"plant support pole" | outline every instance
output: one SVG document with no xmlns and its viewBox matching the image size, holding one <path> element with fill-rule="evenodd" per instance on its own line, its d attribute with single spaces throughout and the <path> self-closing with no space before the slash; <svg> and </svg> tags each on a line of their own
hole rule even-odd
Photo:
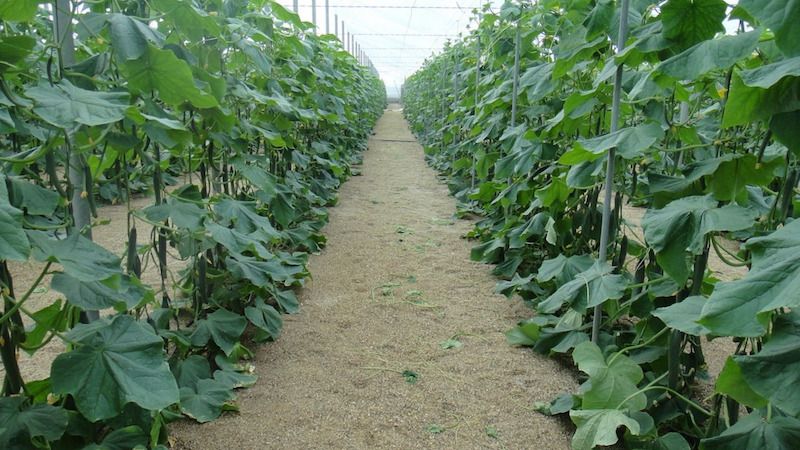
<svg viewBox="0 0 800 450">
<path fill-rule="evenodd" d="M 330 34 L 330 13 L 329 0 L 325 0 L 325 32 L 326 34 Z"/>
<path fill-rule="evenodd" d="M 520 57 L 521 49 L 521 19 L 519 19 L 517 23 L 515 38 L 515 47 L 513 73 L 512 98 L 511 121 L 511 126 L 512 128 L 516 126 L 517 111 L 518 106 L 519 82 Z"/>
<path fill-rule="evenodd" d="M 317 34 L 317 9 L 316 0 L 311 0 L 312 16 L 312 22 L 314 26 L 314 33 Z"/>
<path fill-rule="evenodd" d="M 602 224 L 599 251 L 599 261 L 607 261 L 610 236 L 611 214 L 611 203 L 613 195 L 613 183 L 615 168 L 615 148 L 611 148 L 608 153 L 606 173 L 604 188 L 604 203 L 602 215 Z M 611 134 L 618 130 L 620 114 L 623 67 L 621 63 L 616 70 L 613 93 L 611 125 Z M 594 307 L 592 334 L 592 343 L 598 343 L 602 314 L 602 304 Z M 627 20 L 620 19 L 619 32 L 616 53 L 620 54 L 624 49 L 628 28 Z M 620 18 L 628 18 L 629 0 L 622 0 Z"/>
<path fill-rule="evenodd" d="M 514 63 L 512 71 L 512 102 L 510 127 L 514 128 L 516 126 L 517 114 L 517 107 L 519 92 L 519 76 L 521 49 L 521 25 L 522 21 L 520 16 L 517 22 L 516 26 L 514 52 Z M 508 218 L 511 205 L 510 203 L 504 207 L 504 216 Z M 508 177 L 507 182 L 509 190 L 513 183 L 513 173 Z"/>
<path fill-rule="evenodd" d="M 478 33 L 476 37 L 476 55 L 475 78 L 474 110 L 474 118 L 476 121 L 478 113 L 479 91 L 479 87 L 481 78 L 480 65 L 481 54 L 480 35 L 479 33 L 480 29 L 480 22 L 477 27 Z M 475 188 L 476 175 L 476 171 L 475 167 L 477 163 L 474 150 L 472 155 L 471 178 L 471 188 Z"/>
</svg>

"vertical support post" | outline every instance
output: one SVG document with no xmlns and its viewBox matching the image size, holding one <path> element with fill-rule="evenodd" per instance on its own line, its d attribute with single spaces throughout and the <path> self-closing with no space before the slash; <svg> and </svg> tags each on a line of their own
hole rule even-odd
<svg viewBox="0 0 800 450">
<path fill-rule="evenodd" d="M 293 0 L 293 9 L 295 13 L 299 13 L 299 0 Z"/>
<path fill-rule="evenodd" d="M 517 113 L 518 105 L 519 83 L 520 56 L 521 50 L 521 19 L 519 19 L 517 23 L 515 38 L 515 51 L 514 55 L 513 78 L 512 98 L 511 119 L 511 128 L 516 126 Z"/>
<path fill-rule="evenodd" d="M 613 196 L 615 164 L 615 148 L 611 148 L 608 153 L 604 189 L 604 201 L 602 219 L 601 235 L 599 247 L 599 260 L 605 262 L 608 256 L 608 246 L 610 238 L 611 204 Z M 619 125 L 622 83 L 624 65 L 620 64 L 617 68 L 615 77 L 612 101 L 611 133 L 617 132 Z M 593 313 L 592 342 L 598 343 L 602 314 L 602 305 L 596 305 Z M 620 53 L 624 50 L 628 29 L 628 20 L 620 20 L 616 54 Z M 628 19 L 629 0 L 622 0 L 620 18 Z"/>
<path fill-rule="evenodd" d="M 337 38 L 339 38 L 339 25 L 338 14 L 334 14 L 334 23 L 335 33 L 334 33 Z"/>
<path fill-rule="evenodd" d="M 329 0 L 325 0 L 325 32 L 326 34 L 330 34 L 330 13 Z"/>
<path fill-rule="evenodd" d="M 459 73 L 461 69 L 461 58 L 460 51 L 461 47 L 457 47 L 455 53 L 455 58 L 453 74 L 453 101 L 450 110 L 453 111 L 458 107 L 459 101 Z M 460 134 L 461 130 L 459 127 L 455 127 L 453 134 L 453 139 L 452 144 L 454 148 L 452 159 L 453 163 L 455 161 L 456 153 L 460 140 Z"/>
<path fill-rule="evenodd" d="M 317 9 L 316 0 L 311 0 L 312 14 L 312 22 L 314 26 L 314 33 L 318 35 L 317 26 Z"/>
<path fill-rule="evenodd" d="M 479 97 L 479 87 L 481 78 L 480 65 L 481 54 L 480 35 L 480 22 L 478 25 L 478 33 L 476 37 L 476 52 L 475 83 L 474 106 L 474 110 L 473 115 L 477 117 Z M 471 188 L 474 189 L 476 180 L 476 164 L 477 164 L 475 152 L 473 152 L 473 163 L 471 169 Z"/>
</svg>

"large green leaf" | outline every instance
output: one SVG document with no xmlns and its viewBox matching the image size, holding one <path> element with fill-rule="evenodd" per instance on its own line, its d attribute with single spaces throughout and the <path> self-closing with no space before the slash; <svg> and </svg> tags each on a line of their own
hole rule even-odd
<svg viewBox="0 0 800 450">
<path fill-rule="evenodd" d="M 16 449 L 29 448 L 31 438 L 43 438 L 47 441 L 53 441 L 59 439 L 66 429 L 68 422 L 68 412 L 62 408 L 45 404 L 28 405 L 25 397 L 18 396 L 16 397 L 0 397 L 0 448 Z"/>
<path fill-rule="evenodd" d="M 658 308 L 652 312 L 652 315 L 659 318 L 669 327 L 690 335 L 699 336 L 708 334 L 709 330 L 698 323 L 702 309 L 706 302 L 705 296 L 691 296 L 683 300 L 667 307 Z"/>
<path fill-rule="evenodd" d="M 32 36 L 15 35 L 0 37 L 0 75 L 9 69 L 13 68 L 21 61 L 29 55 L 36 44 L 36 40 Z"/>
<path fill-rule="evenodd" d="M 163 409 L 179 401 L 178 388 L 166 362 L 162 339 L 156 335 L 152 329 L 127 315 L 121 315 L 108 319 L 102 319 L 86 325 L 78 325 L 67 334 L 68 338 L 78 344 L 74 350 L 58 356 L 53 363 L 51 373 L 54 393 L 69 394 L 74 398 L 78 410 L 91 421 L 110 418 L 120 414 L 127 403 L 134 403 L 145 409 L 154 410 Z"/>
<path fill-rule="evenodd" d="M 33 111 L 45 121 L 54 126 L 70 130 L 82 125 L 95 126 L 118 122 L 124 118 L 125 111 L 129 106 L 129 95 L 124 92 L 103 92 L 86 90 L 73 85 L 65 79 L 54 85 L 43 84 L 27 89 L 24 94 L 34 101 Z"/>
<path fill-rule="evenodd" d="M 800 414 L 800 351 L 800 315 L 793 312 L 778 318 L 774 324 L 773 333 L 759 352 L 753 355 L 737 355 L 732 358 L 741 369 L 742 376 L 753 391 L 767 399 L 775 406 L 793 416 Z"/>
<path fill-rule="evenodd" d="M 780 113 L 794 111 L 800 109 L 800 56 L 798 56 L 734 74 L 728 99 L 723 118 L 723 127 L 729 127 L 748 124 L 753 121 L 770 119 L 772 115 Z"/>
<path fill-rule="evenodd" d="M 130 90 L 136 93 L 150 94 L 157 92 L 160 98 L 167 103 L 177 106 L 187 102 L 198 108 L 212 108 L 218 106 L 216 98 L 211 94 L 197 87 L 189 65 L 169 50 L 163 50 L 150 45 L 139 59 L 127 61 L 122 67 L 126 76 Z"/>
<path fill-rule="evenodd" d="M 654 440 L 648 443 L 648 445 L 644 448 L 648 450 L 691 450 L 691 447 L 684 436 L 677 432 L 671 432 L 659 436 Z"/>
<path fill-rule="evenodd" d="M 120 428 L 108 433 L 99 444 L 90 444 L 81 450 L 125 450 L 146 448 L 149 441 L 149 436 L 138 426 L 129 426 Z M 158 450 L 157 446 L 154 450 Z"/>
<path fill-rule="evenodd" d="M 295 27 L 299 29 L 305 29 L 306 27 L 300 18 L 298 14 L 291 12 L 285 8 L 278 2 L 270 2 L 269 7 L 271 14 L 280 20 L 291 24 Z"/>
<path fill-rule="evenodd" d="M 632 434 L 638 435 L 640 431 L 639 423 L 622 411 L 614 409 L 595 410 L 571 410 L 569 414 L 571 419 L 577 428 L 572 439 L 572 450 L 591 450 L 598 446 L 605 446 L 615 444 L 618 440 L 617 429 L 622 426 L 628 428 Z"/>
<path fill-rule="evenodd" d="M 627 284 L 623 276 L 613 273 L 613 268 L 605 262 L 596 261 L 589 269 L 577 275 L 570 281 L 563 285 L 550 296 L 537 306 L 538 311 L 544 313 L 554 313 L 566 304 L 572 305 L 573 309 L 580 310 L 599 305 L 610 299 L 620 299 L 624 293 Z"/>
<path fill-rule="evenodd" d="M 179 362 L 173 370 L 180 388 L 180 402 L 181 412 L 199 422 L 204 423 L 214 420 L 222 414 L 224 404 L 234 398 L 233 388 L 228 384 L 212 377 L 210 365 L 207 359 L 198 355 L 192 355 L 185 360 Z"/>
<path fill-rule="evenodd" d="M 800 20 L 800 2 L 793 0 L 740 0 L 738 6 L 742 8 L 755 17 L 764 25 L 770 28 L 775 34 L 775 41 L 778 47 L 788 56 L 795 56 L 800 55 L 800 29 L 796 26 Z"/>
<path fill-rule="evenodd" d="M 31 19 L 35 16 L 37 9 L 39 3 L 44 3 L 44 0 L 0 0 L 0 19 L 7 21 L 27 21 Z"/>
<path fill-rule="evenodd" d="M 771 450 L 788 450 L 795 449 L 800 441 L 800 420 L 794 417 L 776 416 L 766 420 L 759 414 L 754 412 L 741 419 L 737 423 L 726 430 L 718 436 L 702 440 L 700 447 L 703 450 L 756 449 Z"/>
<path fill-rule="evenodd" d="M 225 198 L 214 206 L 214 212 L 221 217 L 220 223 L 227 225 L 232 225 L 238 231 L 245 234 L 260 233 L 268 235 L 272 241 L 280 238 L 280 233 L 275 229 L 267 218 L 258 214 L 254 208 L 254 203 L 234 200 Z"/>
<path fill-rule="evenodd" d="M 647 400 L 644 393 L 638 393 L 637 383 L 643 379 L 643 373 L 639 365 L 625 355 L 617 354 L 610 357 L 607 361 L 599 347 L 591 342 L 585 342 L 576 346 L 572 356 L 579 369 L 589 375 L 589 379 L 582 387 L 582 409 L 627 409 L 631 411 L 638 411 L 644 409 L 647 405 Z"/>
<path fill-rule="evenodd" d="M 149 43 L 160 45 L 163 43 L 163 38 L 158 32 L 143 22 L 127 15 L 118 14 L 109 14 L 107 19 L 110 25 L 111 38 L 111 42 L 118 59 L 123 62 L 140 58 L 147 51 Z"/>
<path fill-rule="evenodd" d="M 741 204 L 747 202 L 748 196 L 747 185 L 766 186 L 775 178 L 774 172 L 775 166 L 783 166 L 783 158 L 774 160 L 770 163 L 758 160 L 757 155 L 747 154 L 722 162 L 709 180 L 711 191 L 715 199 L 722 201 L 735 201 Z"/>
<path fill-rule="evenodd" d="M 697 161 L 687 165 L 682 171 L 683 177 L 677 176 L 666 175 L 658 171 L 652 171 L 647 174 L 649 185 L 649 189 L 651 193 L 679 193 L 687 189 L 693 184 L 705 176 L 715 173 L 723 162 L 729 161 L 737 157 L 732 154 L 727 154 L 717 158 L 713 158 Z"/>
<path fill-rule="evenodd" d="M 52 190 L 42 187 L 20 177 L 7 177 L 11 185 L 11 190 L 9 191 L 11 203 L 17 208 L 22 210 L 29 215 L 36 215 L 49 216 L 53 215 L 57 207 L 61 204 L 62 200 L 59 194 Z"/>
<path fill-rule="evenodd" d="M 27 260 L 30 254 L 30 244 L 26 235 L 22 228 L 23 218 L 22 212 L 10 205 L 5 200 L 0 200 L 0 260 L 8 260 L 23 261 Z"/>
<path fill-rule="evenodd" d="M 756 337 L 765 334 L 773 311 L 779 308 L 800 308 L 800 221 L 796 220 L 767 236 L 749 239 L 744 248 L 752 253 L 752 265 L 750 271 L 741 279 L 734 281 L 717 283 L 714 291 L 705 305 L 699 322 L 713 333 L 718 335 Z"/>
<path fill-rule="evenodd" d="M 262 241 L 259 235 L 245 234 L 233 229 L 225 227 L 209 221 L 205 226 L 206 230 L 214 241 L 226 248 L 229 252 L 240 255 L 243 255 L 248 252 L 261 258 L 267 259 L 274 256 L 265 246 L 266 243 Z"/>
<path fill-rule="evenodd" d="M 543 206 L 547 208 L 555 204 L 563 204 L 569 197 L 570 190 L 565 181 L 564 177 L 560 177 L 556 178 L 553 178 L 550 183 L 535 191 L 536 198 L 541 202 Z"/>
<path fill-rule="evenodd" d="M 707 73 L 714 70 L 727 69 L 738 61 L 751 55 L 758 42 L 760 34 L 757 30 L 732 36 L 724 36 L 718 39 L 706 40 L 662 62 L 654 70 L 679 80 L 694 80 Z"/>
<path fill-rule="evenodd" d="M 532 346 L 536 344 L 540 334 L 540 327 L 536 323 L 530 322 L 525 322 L 515 327 L 505 333 L 507 344 L 514 346 Z"/>
<path fill-rule="evenodd" d="M 729 356 L 715 383 L 715 390 L 716 392 L 730 397 L 742 404 L 752 408 L 759 408 L 767 406 L 768 400 L 754 391 L 749 385 L 742 373 L 742 369 L 733 358 Z"/>
<path fill-rule="evenodd" d="M 797 124 L 800 123 L 800 110 L 793 111 L 775 114 L 770 121 L 769 126 L 776 140 L 782 143 L 796 156 L 800 156 L 800 130 L 798 130 Z"/>
<path fill-rule="evenodd" d="M 711 38 L 717 33 L 725 30 L 722 22 L 725 17 L 727 5 L 723 0 L 670 0 L 662 6 L 660 18 L 663 25 L 663 33 L 666 38 L 678 42 L 686 47 Z"/>
<path fill-rule="evenodd" d="M 800 56 L 789 58 L 775 63 L 762 66 L 752 69 L 742 71 L 740 75 L 743 84 L 747 86 L 764 89 L 772 87 L 781 80 L 786 77 L 796 77 L 800 76 Z"/>
<path fill-rule="evenodd" d="M 663 137 L 664 132 L 658 124 L 650 123 L 632 127 L 624 128 L 608 134 L 588 139 L 581 139 L 575 142 L 574 148 L 567 152 L 559 159 L 559 163 L 571 165 L 594 160 L 603 156 L 609 149 L 616 148 L 619 155 L 627 159 L 633 159 L 639 157 L 652 147 L 655 142 Z"/>
<path fill-rule="evenodd" d="M 646 241 L 656 252 L 657 260 L 666 273 L 680 285 L 685 283 L 689 274 L 687 255 L 699 255 L 703 250 L 705 236 L 711 232 L 724 231 L 736 231 L 746 229 L 753 225 L 756 215 L 755 211 L 732 204 L 718 208 L 715 200 L 709 196 L 693 196 L 679 199 L 658 210 L 649 209 L 642 221 Z"/>
<path fill-rule="evenodd" d="M 526 70 L 519 78 L 519 88 L 526 90 L 527 99 L 531 103 L 537 102 L 547 96 L 555 89 L 555 85 L 552 80 L 555 63 L 544 64 L 536 65 Z"/>
<path fill-rule="evenodd" d="M 169 203 L 150 206 L 146 208 L 142 211 L 149 220 L 158 222 L 162 222 L 169 218 L 171 219 L 174 226 L 187 229 L 192 232 L 199 231 L 203 228 L 203 221 L 208 215 L 208 211 L 201 207 L 193 203 L 176 199 L 170 199 Z"/>
<path fill-rule="evenodd" d="M 283 323 L 280 313 L 273 307 L 267 304 L 261 298 L 257 298 L 254 306 L 249 306 L 245 308 L 245 315 L 251 324 L 267 334 L 265 335 L 273 340 L 279 338 Z"/>
<path fill-rule="evenodd" d="M 274 295 L 275 299 L 284 312 L 291 314 L 297 313 L 299 310 L 299 302 L 296 295 L 294 291 L 290 289 L 284 289 L 274 288 L 271 293 Z"/>
<path fill-rule="evenodd" d="M 220 28 L 215 19 L 203 10 L 195 6 L 192 1 L 184 0 L 154 0 L 150 3 L 153 9 L 166 14 L 165 15 L 166 20 L 172 22 L 178 30 L 182 32 L 193 41 L 198 41 L 202 40 L 204 36 L 212 37 L 220 35 Z"/>
<path fill-rule="evenodd" d="M 36 259 L 43 262 L 48 261 L 61 264 L 67 274 L 78 280 L 87 282 L 107 279 L 112 276 L 121 274 L 120 259 L 109 251 L 78 233 L 74 233 L 62 240 L 51 239 L 42 231 L 27 231 L 28 237 L 34 249 L 33 254 Z"/>
<path fill-rule="evenodd" d="M 225 309 L 220 309 L 210 314 L 204 319 L 198 321 L 197 326 L 191 337 L 191 342 L 193 346 L 201 347 L 207 344 L 210 339 L 229 356 L 232 353 L 247 325 L 247 320 L 242 316 Z"/>
<path fill-rule="evenodd" d="M 300 284 L 307 272 L 303 264 L 298 265 L 286 262 L 279 257 L 274 257 L 268 260 L 260 260 L 255 258 L 239 255 L 226 258 L 226 264 L 233 274 L 241 278 L 247 279 L 256 286 L 265 288 L 273 286 L 280 283 L 286 286 L 290 286 Z"/>
<path fill-rule="evenodd" d="M 126 275 L 116 275 L 108 279 L 100 281 L 82 281 L 64 273 L 58 273 L 53 276 L 51 283 L 53 289 L 64 294 L 68 302 L 85 310 L 101 310 L 114 307 L 117 311 L 124 312 L 134 308 L 145 300 L 153 298 L 153 294 L 137 280 Z"/>
<path fill-rule="evenodd" d="M 560 253 L 557 257 L 543 261 L 536 275 L 536 280 L 540 283 L 544 283 L 553 280 L 560 286 L 574 279 L 577 275 L 590 269 L 594 263 L 594 259 L 589 255 L 575 255 L 568 257 Z"/>
</svg>

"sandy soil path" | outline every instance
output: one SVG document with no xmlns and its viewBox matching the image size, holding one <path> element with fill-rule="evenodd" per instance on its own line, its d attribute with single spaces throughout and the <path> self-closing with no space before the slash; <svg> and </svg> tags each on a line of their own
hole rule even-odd
<svg viewBox="0 0 800 450">
<path fill-rule="evenodd" d="M 342 188 L 339 206 L 331 209 L 331 221 L 324 231 L 330 240 L 327 248 L 309 261 L 314 279 L 299 293 L 303 306 L 299 315 L 287 317 L 283 336 L 276 342 L 260 348 L 254 361 L 260 380 L 254 387 L 241 391 L 238 403 L 241 411 L 204 426 L 182 421 L 172 429 L 176 449 L 446 448 L 533 448 L 550 449 L 567 448 L 571 432 L 564 422 L 535 413 L 531 407 L 534 401 L 548 401 L 560 392 L 576 389 L 573 373 L 546 357 L 506 345 L 503 332 L 531 314 L 516 302 L 491 294 L 495 281 L 489 267 L 468 261 L 471 243 L 460 238 L 472 225 L 466 221 L 453 221 L 454 201 L 424 162 L 422 149 L 414 140 L 397 106 L 393 104 L 378 124 L 360 175 L 351 179 Z M 453 337 L 456 348 L 444 349 L 441 343 Z"/>
</svg>

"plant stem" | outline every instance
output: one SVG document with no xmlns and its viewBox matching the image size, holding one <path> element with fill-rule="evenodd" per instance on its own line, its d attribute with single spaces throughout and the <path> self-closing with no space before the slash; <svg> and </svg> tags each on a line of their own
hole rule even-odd
<svg viewBox="0 0 800 450">
<path fill-rule="evenodd" d="M 4 315 L 0 317 L 0 324 L 5 323 L 15 312 L 19 310 L 38 286 L 46 275 L 52 263 L 48 262 L 34 282 L 19 301 L 13 301 L 10 297 L 4 296 L 7 301 L 14 305 L 6 311 Z"/>
<path fill-rule="evenodd" d="M 652 384 L 628 396 L 618 405 L 616 409 L 620 409 L 624 404 L 637 395 L 653 390 L 662 390 L 668 392 L 684 401 L 690 406 L 706 416 L 711 417 L 712 413 L 691 400 L 677 391 L 665 386 L 653 385 Z M 664 374 L 658 378 L 654 382 L 663 378 Z"/>
<path fill-rule="evenodd" d="M 624 354 L 636 349 L 645 347 L 653 342 L 663 335 L 665 332 L 669 331 L 669 327 L 665 327 L 647 340 L 639 344 L 633 345 L 622 349 L 615 353 L 611 358 L 608 363 L 609 365 L 613 363 L 620 355 Z"/>
</svg>

